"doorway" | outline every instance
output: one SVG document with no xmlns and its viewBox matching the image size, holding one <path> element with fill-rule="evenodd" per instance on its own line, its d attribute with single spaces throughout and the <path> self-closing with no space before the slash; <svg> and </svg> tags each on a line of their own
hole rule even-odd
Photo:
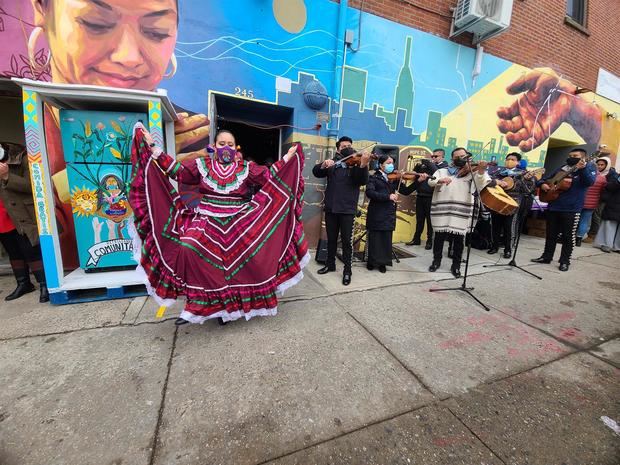
<svg viewBox="0 0 620 465">
<path fill-rule="evenodd" d="M 226 95 L 214 93 L 211 97 L 211 111 L 213 120 L 216 124 L 216 131 L 227 130 L 233 133 L 236 142 L 245 159 L 253 161 L 261 165 L 269 166 L 282 157 L 283 153 L 283 129 L 292 127 L 293 121 L 293 112 L 292 108 Z"/>
</svg>

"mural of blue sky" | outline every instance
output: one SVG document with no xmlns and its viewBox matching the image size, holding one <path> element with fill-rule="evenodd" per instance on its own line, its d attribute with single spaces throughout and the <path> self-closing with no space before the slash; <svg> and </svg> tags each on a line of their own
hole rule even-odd
<svg viewBox="0 0 620 465">
<path fill-rule="evenodd" d="M 166 84 L 175 103 L 197 112 L 208 112 L 208 89 L 234 94 L 237 89 L 251 91 L 254 98 L 276 102 L 275 79 L 280 75 L 297 82 L 299 71 L 313 75 L 324 84 L 330 93 L 334 77 L 336 36 L 339 4 L 327 0 L 291 1 L 305 7 L 306 20 L 297 32 L 289 32 L 275 17 L 272 0 L 229 0 L 225 2 L 210 0 L 206 9 L 204 0 L 185 0 L 180 2 L 180 24 L 176 52 L 180 72 Z M 429 109 L 445 115 L 491 81 L 510 66 L 510 62 L 485 54 L 481 73 L 473 87 L 471 72 L 474 64 L 475 50 L 367 13 L 361 15 L 362 26 L 361 43 L 358 36 L 360 12 L 350 7 L 346 26 L 355 32 L 355 43 L 347 51 L 347 65 L 367 71 L 368 75 L 364 107 L 370 109 L 376 103 L 387 111 L 393 111 L 396 87 L 404 59 L 407 37 L 411 38 L 412 47 L 410 65 L 413 78 L 413 133 L 425 131 Z"/>
</svg>

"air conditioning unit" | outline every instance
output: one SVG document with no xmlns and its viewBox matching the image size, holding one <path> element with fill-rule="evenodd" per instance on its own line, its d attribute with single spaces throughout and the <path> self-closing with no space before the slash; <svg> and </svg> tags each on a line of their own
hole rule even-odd
<svg viewBox="0 0 620 465">
<path fill-rule="evenodd" d="M 470 32 L 474 34 L 474 44 L 490 38 L 502 32 L 508 28 L 510 24 L 513 4 L 513 0 L 459 0 L 455 9 L 451 36 L 458 35 L 463 32 Z"/>
</svg>

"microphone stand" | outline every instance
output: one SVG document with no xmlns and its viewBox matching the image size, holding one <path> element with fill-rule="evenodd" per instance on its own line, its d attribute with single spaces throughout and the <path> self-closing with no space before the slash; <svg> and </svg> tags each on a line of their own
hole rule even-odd
<svg viewBox="0 0 620 465">
<path fill-rule="evenodd" d="M 521 218 L 517 221 L 518 228 L 517 229 L 517 234 L 513 256 L 510 262 L 503 264 L 499 264 L 485 265 L 482 267 L 507 267 L 516 268 L 542 281 L 542 277 L 531 272 L 520 266 L 516 262 L 516 258 L 520 242 L 520 239 L 524 222 L 527 216 L 527 213 L 524 213 Z M 525 189 L 526 193 L 526 196 L 532 198 L 533 201 L 535 201 L 533 191 L 528 188 L 527 187 L 521 178 L 516 181 L 521 183 Z M 517 215 L 520 213 L 517 211 Z"/>
<path fill-rule="evenodd" d="M 490 308 L 472 293 L 474 289 L 473 287 L 467 287 L 467 281 L 471 250 L 471 237 L 467 244 L 467 250 L 465 264 L 465 270 L 463 276 L 463 281 L 460 287 L 450 288 L 443 288 L 429 289 L 430 292 L 459 291 L 465 292 L 487 311 L 490 311 Z M 475 176 L 472 171 L 471 164 L 471 157 L 468 157 L 467 162 L 472 179 L 471 181 L 475 188 L 472 194 L 474 201 L 469 230 L 470 234 L 474 230 L 476 218 L 476 205 L 478 205 L 478 200 L 479 196 L 478 187 L 475 180 Z M 466 240 L 468 234 L 466 234 L 463 240 Z"/>
</svg>

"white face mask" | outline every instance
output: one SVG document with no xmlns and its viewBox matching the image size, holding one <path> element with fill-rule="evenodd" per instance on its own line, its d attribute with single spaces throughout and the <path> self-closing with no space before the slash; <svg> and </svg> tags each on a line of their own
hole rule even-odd
<svg viewBox="0 0 620 465">
<path fill-rule="evenodd" d="M 3 147 L 1 145 L 0 148 L 0 162 L 4 162 L 6 157 L 6 153 Z"/>
</svg>

